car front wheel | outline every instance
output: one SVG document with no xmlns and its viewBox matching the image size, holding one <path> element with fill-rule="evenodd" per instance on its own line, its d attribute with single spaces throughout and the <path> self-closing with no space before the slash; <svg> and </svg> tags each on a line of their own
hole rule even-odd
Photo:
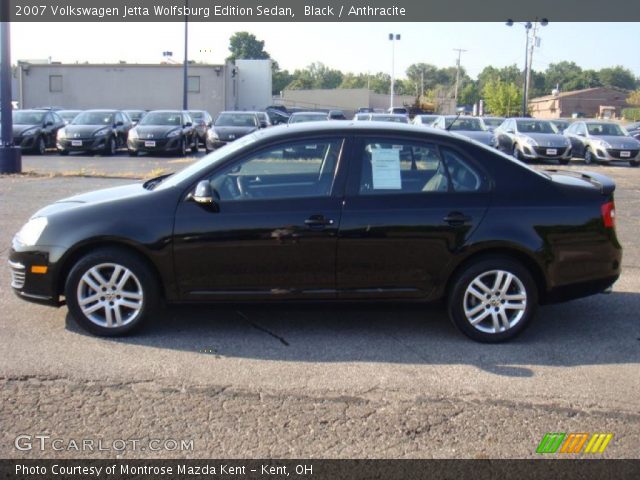
<svg viewBox="0 0 640 480">
<path fill-rule="evenodd" d="M 127 334 L 141 327 L 153 313 L 158 302 L 159 292 L 157 280 L 150 269 L 143 260 L 128 251 L 117 248 L 106 248 L 98 250 L 83 257 L 73 266 L 66 281 L 65 290 L 66 301 L 71 314 L 78 324 L 87 331 L 100 336 L 117 336 Z"/>
<path fill-rule="evenodd" d="M 448 309 L 449 315 L 455 326 L 463 333 L 475 341 L 490 343 L 501 342 L 515 337 L 527 326 L 534 314 L 537 307 L 538 297 L 537 287 L 529 271 L 519 263 L 507 257 L 496 256 L 477 260 L 466 267 L 455 278 L 448 300 Z"/>
</svg>

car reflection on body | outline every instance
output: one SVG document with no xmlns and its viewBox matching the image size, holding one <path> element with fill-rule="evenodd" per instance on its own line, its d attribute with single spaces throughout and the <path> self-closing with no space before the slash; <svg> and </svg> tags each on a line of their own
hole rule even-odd
<svg viewBox="0 0 640 480">
<path fill-rule="evenodd" d="M 134 157 L 140 153 L 176 153 L 181 156 L 186 156 L 188 149 L 193 153 L 198 153 L 198 137 L 191 118 L 187 111 L 171 110 L 155 110 L 147 113 L 134 128 L 130 131 L 127 145 L 129 154 Z"/>
<path fill-rule="evenodd" d="M 607 163 L 613 161 L 628 161 L 630 165 L 636 167 L 640 165 L 640 142 L 631 136 L 619 125 L 613 122 L 593 121 L 575 121 L 564 133 L 571 143 L 574 156 L 584 158 L 585 163 Z"/>
<path fill-rule="evenodd" d="M 495 135 L 488 130 L 480 117 L 464 116 L 453 116 L 441 116 L 433 123 L 433 127 L 451 131 L 491 147 L 497 147 L 497 141 Z"/>
<path fill-rule="evenodd" d="M 63 119 L 55 112 L 51 111 L 34 109 L 32 110 L 16 110 L 12 111 L 13 130 L 13 141 L 15 145 L 20 147 L 22 151 L 43 155 L 47 148 L 55 147 L 55 141 L 57 133 L 65 124 Z"/>
<path fill-rule="evenodd" d="M 525 161 L 546 160 L 556 160 L 561 164 L 569 164 L 571 157 L 571 144 L 566 137 L 558 133 L 557 129 L 548 121 L 524 117 L 522 118 L 510 118 L 505 120 L 500 127 L 496 128 L 494 132 L 498 142 L 498 148 L 504 152 L 512 154 L 516 159 Z"/>
<path fill-rule="evenodd" d="M 255 112 L 233 111 L 226 111 L 220 113 L 207 133 L 206 142 L 206 151 L 209 152 L 246 135 L 260 128 L 261 125 L 258 117 Z"/>
<path fill-rule="evenodd" d="M 173 175 L 164 175 L 145 182 L 87 193 L 56 202 L 35 213 L 13 238 L 9 255 L 12 289 L 21 299 L 57 306 L 66 303 L 72 318 L 83 328 L 97 335 L 124 335 L 138 328 L 146 321 L 155 320 L 159 304 L 243 301 L 369 301 L 373 300 L 444 301 L 453 324 L 473 340 L 496 343 L 516 336 L 531 322 L 538 304 L 586 296 L 606 290 L 619 278 L 622 252 L 615 230 L 614 183 L 604 175 L 586 172 L 537 171 L 503 153 L 446 131 L 391 123 L 333 121 L 259 130 L 224 147 Z M 546 321 L 540 328 L 555 328 Z"/>
<path fill-rule="evenodd" d="M 72 152 L 80 152 L 101 153 L 107 155 L 115 155 L 118 148 L 126 146 L 128 134 L 132 126 L 131 121 L 124 112 L 115 110 L 87 110 L 76 116 L 71 123 L 60 129 L 57 134 L 57 149 L 61 155 L 66 155 Z"/>
</svg>

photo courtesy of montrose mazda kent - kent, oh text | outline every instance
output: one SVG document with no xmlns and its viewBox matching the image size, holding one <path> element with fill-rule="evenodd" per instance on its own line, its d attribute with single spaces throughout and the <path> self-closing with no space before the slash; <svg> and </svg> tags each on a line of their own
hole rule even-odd
<svg viewBox="0 0 640 480">
<path fill-rule="evenodd" d="M 602 174 L 559 170 L 537 171 L 500 151 L 451 132 L 396 123 L 323 121 L 260 129 L 219 149 L 181 171 L 139 183 L 82 194 L 52 203 L 34 214 L 14 237 L 9 257 L 13 291 L 22 299 L 55 306 L 66 304 L 76 322 L 94 335 L 123 335 L 153 321 L 159 305 L 182 303 L 373 300 L 444 302 L 450 319 L 461 332 L 479 342 L 500 342 L 514 337 L 532 322 L 538 305 L 592 295 L 609 289 L 621 274 L 622 249 L 615 232 L 614 182 Z"/>
</svg>

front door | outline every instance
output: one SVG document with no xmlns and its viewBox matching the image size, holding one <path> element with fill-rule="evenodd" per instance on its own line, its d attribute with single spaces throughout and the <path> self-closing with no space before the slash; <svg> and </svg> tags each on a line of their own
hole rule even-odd
<svg viewBox="0 0 640 480">
<path fill-rule="evenodd" d="M 419 141 L 388 138 L 365 138 L 355 150 L 341 223 L 338 245 L 337 282 L 340 296 L 344 298 L 368 296 L 396 298 L 409 297 L 427 298 L 445 279 L 443 275 L 455 255 L 482 220 L 490 201 L 489 182 L 483 170 L 454 149 Z"/>
<path fill-rule="evenodd" d="M 340 138 L 314 138 L 283 142 L 246 155 L 242 158 L 224 166 L 206 177 L 213 189 L 218 211 L 207 210 L 193 201 L 184 200 L 177 208 L 174 235 L 174 254 L 176 274 L 181 297 L 186 300 L 294 298 L 335 298 L 335 261 L 337 237 L 342 205 L 341 176 L 337 175 L 344 140 Z"/>
</svg>

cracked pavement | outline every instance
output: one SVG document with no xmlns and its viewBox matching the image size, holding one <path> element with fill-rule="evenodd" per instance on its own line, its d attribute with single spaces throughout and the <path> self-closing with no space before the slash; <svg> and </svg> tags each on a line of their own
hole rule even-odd
<svg viewBox="0 0 640 480">
<path fill-rule="evenodd" d="M 140 334 L 123 339 L 93 338 L 79 329 L 65 311 L 22 302 L 11 293 L 6 259 L 11 237 L 34 210 L 56 199 L 87 190 L 122 184 L 127 180 L 87 178 L 0 177 L 0 348 L 3 356 L 0 365 L 0 454 L 5 458 L 142 458 L 146 457 L 233 458 L 532 458 L 545 432 L 611 432 L 615 436 L 603 456 L 607 458 L 637 458 L 640 444 L 640 322 L 640 170 L 626 167 L 590 167 L 614 177 L 617 183 L 618 234 L 624 247 L 623 274 L 612 293 L 541 308 L 530 328 L 514 342 L 501 345 L 480 345 L 466 339 L 453 328 L 441 307 L 411 304 L 279 305 L 236 305 L 168 308 Z M 193 450 L 173 451 L 19 451 L 13 446 L 17 434 L 45 434 L 68 440 L 164 439 L 193 440 Z"/>
</svg>

